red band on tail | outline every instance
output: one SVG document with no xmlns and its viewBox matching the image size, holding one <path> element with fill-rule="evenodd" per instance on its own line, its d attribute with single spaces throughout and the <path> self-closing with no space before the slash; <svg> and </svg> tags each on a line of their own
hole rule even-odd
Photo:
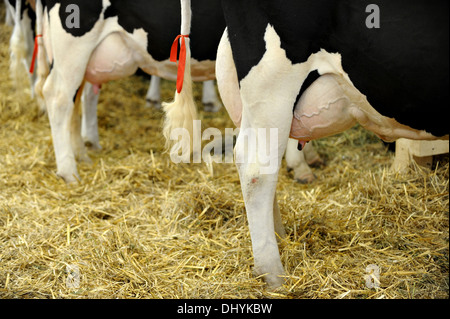
<svg viewBox="0 0 450 319">
<path fill-rule="evenodd" d="M 172 47 L 171 46 L 170 61 L 173 62 L 177 62 L 177 55 L 179 42 L 181 42 L 180 47 L 179 61 L 178 65 L 177 78 L 176 88 L 177 86 L 177 92 L 180 93 L 182 89 L 184 77 L 186 61 L 186 49 L 185 38 L 189 38 L 189 35 L 178 35 L 174 41 Z M 181 39 L 181 41 L 178 40 Z"/>
<path fill-rule="evenodd" d="M 31 63 L 29 72 L 32 74 L 33 72 L 34 74 L 35 63 L 38 51 L 38 38 L 43 36 L 42 35 L 41 33 L 40 35 L 36 35 L 35 40 L 33 54 Z"/>
</svg>

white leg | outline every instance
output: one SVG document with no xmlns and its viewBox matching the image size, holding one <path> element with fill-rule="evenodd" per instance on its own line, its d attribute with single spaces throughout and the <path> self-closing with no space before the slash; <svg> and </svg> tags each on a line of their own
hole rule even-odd
<svg viewBox="0 0 450 319">
<path fill-rule="evenodd" d="M 249 74 L 240 83 L 240 101 L 231 102 L 236 91 L 236 85 L 227 85 L 225 80 L 235 78 L 226 70 L 231 70 L 233 63 L 230 47 L 226 35 L 222 37 L 218 52 L 218 58 L 216 62 L 216 72 L 220 93 L 226 95 L 221 97 L 234 122 L 241 122 L 241 129 L 235 148 L 235 158 L 237 165 L 248 218 L 256 272 L 262 275 L 271 287 L 279 287 L 283 282 L 284 270 L 280 260 L 275 231 L 282 233 L 281 219 L 275 202 L 275 193 L 281 159 L 286 149 L 292 120 L 292 108 L 301 85 L 309 71 L 302 66 L 293 66 L 291 62 L 287 60 L 280 43 L 279 38 L 269 26 L 265 37 L 267 50 L 259 64 L 253 67 Z M 277 144 L 275 157 L 277 164 L 275 172 L 262 173 L 263 164 L 259 156 L 254 156 L 255 161 L 249 160 L 248 156 L 253 153 L 245 145 L 253 145 L 255 154 L 259 153 L 262 147 L 266 146 L 257 135 L 255 143 L 246 143 L 245 131 L 258 128 L 276 128 L 278 135 L 276 140 Z M 242 120 L 237 113 L 232 111 L 242 102 Z M 261 78 L 260 74 L 266 75 Z M 227 92 L 231 94 L 226 97 Z"/>
<path fill-rule="evenodd" d="M 294 170 L 294 179 L 300 183 L 305 184 L 313 182 L 316 179 L 311 169 L 308 165 L 305 158 L 305 154 L 303 150 L 301 151 L 298 150 L 298 141 L 294 139 L 289 139 L 285 157 L 288 171 Z"/>
<path fill-rule="evenodd" d="M 304 154 L 305 159 L 308 165 L 310 165 L 314 167 L 320 167 L 324 165 L 325 165 L 324 159 L 323 161 L 320 156 L 315 149 L 312 143 L 310 142 L 305 145 L 302 151 Z"/>
<path fill-rule="evenodd" d="M 261 174 L 262 164 L 257 156 L 254 163 L 251 159 L 251 152 L 242 145 L 246 143 L 243 132 L 253 129 L 252 124 L 247 119 L 244 113 L 241 131 L 238 137 L 235 150 L 236 154 L 236 159 L 249 225 L 255 265 L 255 272 L 259 275 L 265 275 L 264 278 L 270 286 L 275 287 L 279 286 L 283 283 L 283 279 L 279 276 L 284 276 L 284 270 L 280 259 L 275 232 L 275 226 L 280 236 L 284 235 L 280 229 L 281 219 L 277 206 L 274 202 L 279 167 L 277 167 L 276 172 L 271 174 Z M 284 144 L 280 137 L 276 140 L 279 142 L 277 149 L 282 155 L 284 151 L 283 146 L 286 146 L 287 138 L 286 134 L 280 134 L 285 136 Z M 254 152 L 258 153 L 260 147 L 256 147 Z M 261 142 L 256 138 L 255 146 Z"/>
<path fill-rule="evenodd" d="M 208 81 L 204 81 L 203 84 L 202 98 L 202 102 L 204 106 L 204 110 L 207 112 L 215 112 L 219 111 L 222 106 L 222 104 L 217 95 L 214 83 L 214 80 L 210 80 Z"/>
<path fill-rule="evenodd" d="M 279 254 L 275 232 L 275 227 L 280 236 L 284 236 L 278 206 L 275 201 L 275 193 L 278 171 L 269 175 L 265 174 L 260 174 L 261 166 L 259 162 L 249 160 L 249 150 L 245 148 L 246 140 L 245 131 L 249 132 L 252 128 L 256 128 L 253 116 L 258 116 L 257 109 L 245 108 L 244 98 L 241 100 L 238 80 L 226 31 L 221 40 L 218 51 L 218 58 L 216 62 L 216 74 L 220 93 L 229 114 L 235 124 L 241 127 L 235 148 L 235 160 L 238 170 L 250 229 L 256 274 L 261 275 L 266 274 L 264 279 L 273 287 L 279 286 L 284 282 L 281 277 L 284 273 Z M 258 145 L 257 140 L 249 145 Z M 283 150 L 278 154 L 284 154 Z"/>
<path fill-rule="evenodd" d="M 82 114 L 81 133 L 84 143 L 89 147 L 94 150 L 101 150 L 101 146 L 99 142 L 98 126 L 97 113 L 97 106 L 99 97 L 99 93 L 97 94 L 94 92 L 93 85 L 88 82 L 86 82 L 83 92 L 82 99 Z"/>
<path fill-rule="evenodd" d="M 13 26 L 14 24 L 14 18 L 13 9 L 9 3 L 9 1 L 8 0 L 4 0 L 5 5 L 6 9 L 5 24 L 9 26 Z"/>
<path fill-rule="evenodd" d="M 42 92 L 44 97 L 51 128 L 57 168 L 57 174 L 61 177 L 68 183 L 73 183 L 79 180 L 76 163 L 76 156 L 82 160 L 88 160 L 85 147 L 81 137 L 81 128 L 80 113 L 81 95 L 83 87 L 83 81 L 87 64 L 97 43 L 89 43 L 83 42 L 83 50 L 74 50 L 74 48 L 80 45 L 80 40 L 74 37 L 60 35 L 64 31 L 59 28 L 58 23 L 49 26 L 49 34 L 51 34 L 51 39 L 58 39 L 52 44 L 53 56 L 53 67 L 45 81 Z M 54 10 L 49 15 L 55 14 Z"/>
<path fill-rule="evenodd" d="M 161 107 L 160 85 L 160 77 L 154 76 L 152 74 L 148 91 L 146 95 L 146 106 L 148 107 L 152 107 L 158 109 L 162 108 Z"/>
<path fill-rule="evenodd" d="M 84 89 L 84 82 L 78 91 L 77 91 L 74 104 L 74 109 L 72 113 L 70 128 L 71 145 L 77 160 L 86 162 L 91 163 L 89 156 L 87 155 L 87 151 L 81 135 L 81 113 L 82 96 Z"/>
<path fill-rule="evenodd" d="M 273 205 L 273 211 L 274 227 L 277 238 L 278 240 L 278 238 L 282 239 L 286 237 L 286 232 L 284 227 L 282 221 L 280 210 L 278 205 L 276 193 L 275 193 Z"/>
<path fill-rule="evenodd" d="M 51 72 L 45 83 L 43 92 L 46 103 L 51 128 L 57 168 L 57 175 L 61 177 L 68 183 L 76 182 L 79 177 L 77 170 L 74 151 L 72 147 L 71 130 L 71 123 L 74 106 L 73 98 L 76 91 L 76 87 L 70 90 L 63 86 L 64 81 L 60 80 L 56 72 Z"/>
</svg>

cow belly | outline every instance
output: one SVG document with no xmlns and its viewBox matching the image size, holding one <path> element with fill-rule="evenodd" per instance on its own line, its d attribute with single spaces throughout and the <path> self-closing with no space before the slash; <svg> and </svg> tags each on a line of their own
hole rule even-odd
<svg viewBox="0 0 450 319">
<path fill-rule="evenodd" d="M 294 109 L 293 120 L 292 120 L 290 136 L 301 141 L 308 141 L 333 135 L 342 132 L 358 123 L 367 129 L 373 132 L 385 141 L 393 141 L 402 137 L 412 139 L 424 140 L 435 139 L 432 135 L 426 132 L 413 129 L 399 123 L 394 119 L 385 117 L 376 111 L 368 102 L 365 96 L 358 91 L 355 87 L 341 76 L 334 74 L 326 74 L 321 76 L 305 90 Z"/>
<path fill-rule="evenodd" d="M 101 84 L 111 80 L 114 80 L 129 76 L 135 73 L 138 67 L 138 60 L 134 51 L 128 46 L 127 46 L 125 41 L 119 33 L 112 33 L 105 38 L 97 47 L 92 54 L 87 67 L 85 77 L 87 81 L 96 84 Z"/>
</svg>

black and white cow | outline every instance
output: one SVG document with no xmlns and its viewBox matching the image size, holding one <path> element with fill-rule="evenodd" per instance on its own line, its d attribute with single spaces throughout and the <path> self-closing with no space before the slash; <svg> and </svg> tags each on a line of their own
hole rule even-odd
<svg viewBox="0 0 450 319">
<path fill-rule="evenodd" d="M 380 0 L 223 0 L 222 4 L 227 27 L 219 46 L 216 63 L 216 75 L 222 100 L 233 120 L 240 123 L 242 130 L 252 131 L 258 129 L 276 133 L 274 144 L 256 134 L 256 142 L 252 149 L 246 142 L 246 136 L 240 134 L 237 140 L 235 153 L 249 224 L 256 270 L 273 288 L 283 284 L 284 269 L 280 259 L 275 232 L 280 236 L 285 235 L 275 195 L 279 167 L 290 136 L 296 138 L 302 146 L 307 141 L 341 132 L 357 123 L 374 132 L 384 140 L 391 141 L 401 137 L 430 140 L 439 138 L 448 139 L 448 122 L 444 112 L 448 102 L 449 72 L 449 2 L 445 0 L 422 1 Z M 263 161 L 261 147 L 278 161 L 274 171 Z"/>
<path fill-rule="evenodd" d="M 169 61 L 170 48 L 175 37 L 181 30 L 191 38 L 198 39 L 192 47 L 192 79 L 196 81 L 215 80 L 215 61 L 217 46 L 224 29 L 223 15 L 219 5 L 216 14 L 210 10 L 211 4 L 209 0 L 201 0 L 193 2 L 193 10 L 197 20 L 193 23 L 191 34 L 190 27 L 180 27 L 180 0 L 160 1 L 134 1 L 82 0 L 74 2 L 69 0 L 42 0 L 37 2 L 37 33 L 43 36 L 38 38 L 39 48 L 37 70 L 39 80 L 36 86 L 36 91 L 46 106 L 51 126 L 58 174 L 68 182 L 75 182 L 78 177 L 75 158 L 87 159 L 86 151 L 81 137 L 79 120 L 76 115 L 81 98 L 77 96 L 86 81 L 98 86 L 105 82 L 134 74 L 138 67 L 150 74 L 176 81 L 177 65 Z M 50 61 L 50 67 L 46 68 L 46 61 Z"/>
<path fill-rule="evenodd" d="M 10 39 L 10 66 L 11 76 L 15 79 L 19 78 L 19 74 L 26 73 L 29 77 L 31 84 L 31 96 L 34 97 L 34 88 L 37 74 L 30 70 L 34 51 L 36 14 L 35 13 L 35 1 L 17 0 L 5 0 L 6 14 L 5 23 L 13 27 L 13 31 Z M 99 142 L 97 119 L 97 107 L 99 88 L 86 83 L 82 98 L 83 103 L 82 122 L 82 136 L 84 141 L 95 149 L 101 149 Z M 222 105 L 220 100 L 217 95 L 213 80 L 208 80 L 203 83 L 202 101 L 205 111 L 214 112 L 218 111 Z M 146 97 L 147 105 L 158 109 L 161 107 L 160 92 L 160 77 L 153 76 L 150 83 Z M 225 29 L 223 16 L 214 30 L 218 34 L 208 33 L 206 41 L 214 41 L 218 44 L 219 35 Z M 221 13 L 219 1 L 214 5 L 207 7 L 212 13 Z M 171 1 L 174 11 L 179 9 L 179 2 Z M 179 20 L 174 21 L 168 20 L 166 24 L 173 23 L 176 27 L 179 23 Z M 170 75 L 170 79 L 176 79 L 176 72 Z M 42 105 L 41 111 L 45 112 L 44 106 Z M 216 54 L 214 49 L 212 55 Z M 212 46 L 207 48 L 212 50 Z"/>
</svg>

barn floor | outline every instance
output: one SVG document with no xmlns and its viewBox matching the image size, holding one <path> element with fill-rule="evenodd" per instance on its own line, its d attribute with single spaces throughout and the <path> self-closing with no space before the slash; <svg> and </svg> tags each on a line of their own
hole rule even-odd
<svg viewBox="0 0 450 319">
<path fill-rule="evenodd" d="M 261 279 L 252 275 L 253 260 L 247 222 L 235 164 L 214 164 L 213 175 L 205 164 L 174 164 L 163 151 L 164 141 L 161 132 L 163 112 L 146 108 L 144 98 L 149 81 L 136 77 L 106 84 L 101 95 L 98 113 L 102 151 L 89 153 L 94 163 L 78 165 L 82 181 L 78 186 L 68 186 L 57 177 L 48 118 L 38 114 L 37 105 L 30 97 L 26 78 L 17 87 L 9 78 L 8 44 L 11 28 L 1 24 L 0 33 L 0 298 L 371 298 L 449 298 L 449 171 L 448 156 L 443 158 L 431 172 L 414 166 L 402 176 L 388 171 L 394 157 L 379 140 L 368 132 L 356 128 L 334 137 L 313 142 L 328 165 L 314 171 L 318 178 L 312 185 L 300 185 L 282 168 L 278 188 L 278 199 L 288 236 L 279 245 L 286 272 L 286 285 L 275 291 L 267 290 Z M 223 109 L 217 114 L 201 113 L 203 127 L 232 128 L 232 123 Z M 368 265 L 376 265 L 380 270 L 380 288 L 367 288 L 365 277 Z M 163 99 L 171 100 L 174 84 L 163 81 Z M 68 279 L 69 271 L 78 270 L 80 282 Z"/>
</svg>

